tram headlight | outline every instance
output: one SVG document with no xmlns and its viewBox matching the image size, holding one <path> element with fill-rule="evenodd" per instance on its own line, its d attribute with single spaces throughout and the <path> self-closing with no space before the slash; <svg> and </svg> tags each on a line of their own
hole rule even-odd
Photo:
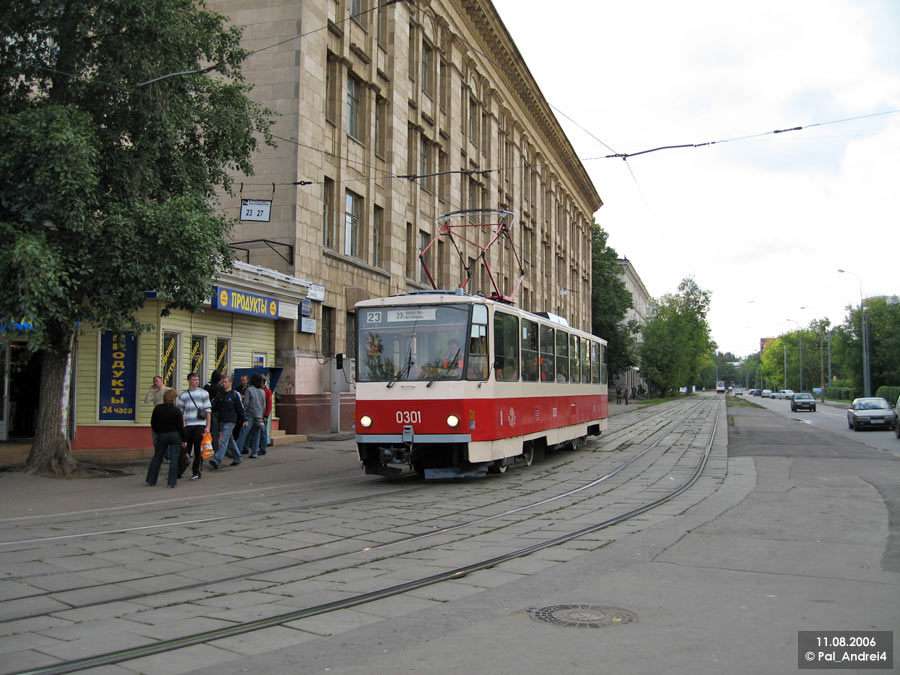
<svg viewBox="0 0 900 675">
<path fill-rule="evenodd" d="M 363 415 L 359 420 L 360 426 L 364 428 L 369 428 L 372 424 L 373 421 L 371 417 L 367 415 Z"/>
<path fill-rule="evenodd" d="M 447 417 L 447 424 L 452 428 L 457 427 L 460 421 L 457 415 L 452 414 Z"/>
</svg>

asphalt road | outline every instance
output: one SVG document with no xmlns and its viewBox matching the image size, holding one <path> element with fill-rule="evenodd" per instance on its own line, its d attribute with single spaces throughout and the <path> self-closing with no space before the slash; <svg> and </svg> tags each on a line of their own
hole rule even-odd
<svg viewBox="0 0 900 675">
<path fill-rule="evenodd" d="M 876 429 L 855 432 L 847 427 L 847 406 L 831 402 L 817 403 L 817 412 L 791 412 L 789 400 L 765 399 L 744 394 L 743 398 L 766 408 L 788 419 L 800 422 L 821 430 L 837 434 L 839 438 L 880 450 L 888 451 L 900 459 L 900 442 L 891 429 L 880 430 Z"/>
</svg>

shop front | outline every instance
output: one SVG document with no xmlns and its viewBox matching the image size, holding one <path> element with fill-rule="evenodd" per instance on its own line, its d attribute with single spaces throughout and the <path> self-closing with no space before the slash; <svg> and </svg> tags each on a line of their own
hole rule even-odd
<svg viewBox="0 0 900 675">
<path fill-rule="evenodd" d="M 145 455 L 151 450 L 150 418 L 154 404 L 146 398 L 155 376 L 161 376 L 165 385 L 179 391 L 187 389 L 187 376 L 195 371 L 205 383 L 214 371 L 229 375 L 238 369 L 275 366 L 276 343 L 280 334 L 292 335 L 297 319 L 299 302 L 306 297 L 309 282 L 255 266 L 235 262 L 233 271 L 217 277 L 211 301 L 196 313 L 174 310 L 167 314 L 165 300 L 149 297 L 136 317 L 139 322 L 153 328 L 139 334 L 121 334 L 85 327 L 77 338 L 74 379 L 75 389 L 72 415 L 76 422 L 72 440 L 73 453 L 121 451 L 122 458 Z"/>
</svg>

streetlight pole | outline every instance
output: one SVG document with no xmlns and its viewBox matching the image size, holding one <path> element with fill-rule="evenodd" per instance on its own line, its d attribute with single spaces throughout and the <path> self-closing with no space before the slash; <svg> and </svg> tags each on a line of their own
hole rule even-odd
<svg viewBox="0 0 900 675">
<path fill-rule="evenodd" d="M 868 334 L 867 323 L 865 315 L 864 300 L 862 285 L 860 277 L 852 271 L 842 269 L 838 269 L 838 273 L 845 273 L 850 274 L 856 278 L 859 284 L 860 294 L 860 305 L 861 335 L 863 359 L 863 369 L 864 397 L 871 397 L 870 371 L 868 341 Z"/>
</svg>

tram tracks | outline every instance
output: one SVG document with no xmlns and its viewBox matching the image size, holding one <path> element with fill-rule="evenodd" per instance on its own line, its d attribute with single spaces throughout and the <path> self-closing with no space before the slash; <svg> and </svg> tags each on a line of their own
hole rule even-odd
<svg viewBox="0 0 900 675">
<path fill-rule="evenodd" d="M 657 498 L 632 509 L 561 535 L 550 537 L 523 547 L 468 564 L 335 601 L 316 604 L 305 608 L 194 635 L 68 662 L 33 672 L 69 672 L 110 663 L 115 663 L 281 624 L 385 598 L 450 579 L 457 579 L 480 569 L 486 569 L 516 558 L 584 536 L 632 518 L 676 497 L 693 485 L 702 473 L 709 455 L 718 422 L 717 418 L 706 447 L 689 478 L 676 488 Z M 439 535 L 445 535 L 468 526 L 477 526 L 492 520 L 504 520 L 525 511 L 589 491 L 636 462 L 661 444 L 663 440 L 679 431 L 677 427 L 665 431 L 649 447 L 645 448 L 611 471 L 580 487 L 533 503 L 455 525 L 442 531 L 390 541 L 365 550 L 370 551 L 412 543 Z M 349 554 L 345 553 L 323 558 L 329 560 Z M 446 537 L 438 546 L 447 545 Z M 703 402 L 693 408 L 706 407 Z M 311 561 L 296 564 L 308 565 Z"/>
<path fill-rule="evenodd" d="M 392 538 L 384 542 L 353 544 L 361 537 L 354 535 L 335 539 L 327 543 L 332 549 L 350 543 L 351 547 L 319 555 L 219 577 L 213 582 L 202 580 L 167 588 L 163 593 L 168 594 L 213 587 L 290 570 L 333 561 L 360 553 L 373 554 L 384 549 L 405 547 L 435 537 L 443 537 L 440 546 L 479 534 L 459 536 L 455 539 L 447 539 L 448 535 L 470 528 L 476 528 L 492 521 L 506 519 L 569 498 L 569 505 L 581 503 L 578 495 L 587 492 L 615 476 L 659 446 L 672 432 L 666 431 L 652 443 L 599 477 L 575 487 L 513 508 L 503 509 L 503 502 L 519 500 L 527 496 L 520 493 L 513 495 L 504 494 L 492 504 L 482 504 L 441 516 L 439 520 L 445 521 L 472 511 L 481 512 L 499 506 L 501 510 L 489 515 L 464 520 L 446 525 L 434 525 L 435 520 L 430 518 L 404 523 L 403 529 L 432 528 L 427 532 Z M 420 486 L 304 505 L 294 505 L 244 514 L 245 518 L 271 514 L 276 511 L 307 511 L 320 508 L 331 508 L 365 500 L 382 500 L 420 491 Z M 144 530 L 148 526 L 1 542 L 0 546 L 8 544 L 27 544 Z M 685 411 L 663 414 L 664 420 L 653 423 L 650 432 L 640 436 L 639 440 L 647 440 L 673 424 Z M 245 564 L 287 554 L 296 554 L 313 547 L 306 545 L 245 557 L 240 562 Z M 160 590 L 146 593 L 135 592 L 115 595 L 118 602 L 137 601 L 159 595 Z M 127 586 L 128 582 L 144 581 L 153 576 L 139 571 L 133 579 L 120 579 L 119 583 Z M 368 537 L 394 533 L 397 528 L 395 524 L 390 528 L 365 532 Z M 81 609 L 106 604 L 106 599 L 77 603 L 77 608 Z M 66 589 L 85 591 L 107 585 L 101 581 L 95 584 Z M 632 433 L 643 434 L 638 422 L 623 430 L 624 434 Z M 55 597 L 56 590 L 27 596 L 32 599 L 42 597 Z M 150 526 L 170 528 L 185 526 L 184 521 Z M 546 511 L 526 516 L 517 523 L 546 515 Z M 36 618 L 40 613 L 17 616 L 12 620 Z M 617 449 L 633 445 L 633 440 L 620 443 Z M 546 493 L 549 487 L 545 486 L 531 494 Z M 233 520 L 233 516 L 220 516 L 216 520 Z M 211 519 L 199 519 L 188 522 L 205 523 Z M 453 484 L 450 490 L 456 490 L 459 484 Z M 303 520 L 294 524 L 302 528 Z M 571 482 L 563 479 L 562 484 Z M 479 480 L 475 485 L 483 485 Z"/>
</svg>

